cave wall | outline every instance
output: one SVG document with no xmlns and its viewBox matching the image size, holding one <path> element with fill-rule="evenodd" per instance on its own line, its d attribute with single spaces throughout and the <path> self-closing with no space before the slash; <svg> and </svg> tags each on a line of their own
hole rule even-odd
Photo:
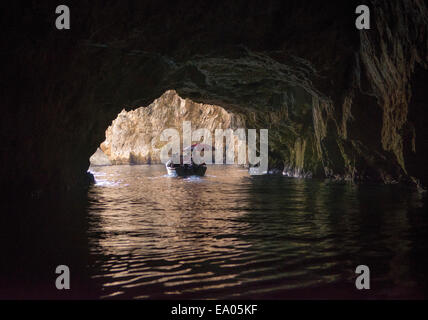
<svg viewBox="0 0 428 320">
<path fill-rule="evenodd" d="M 3 34 L 2 67 L 3 114 L 1 124 L 3 142 L 1 160 L 2 186 L 10 190 L 24 190 L 35 197 L 48 190 L 66 190 L 88 184 L 89 158 L 103 140 L 105 130 L 120 111 L 148 105 L 168 90 L 175 89 L 180 96 L 197 102 L 221 106 L 230 112 L 245 114 L 246 127 L 269 128 L 270 166 L 283 166 L 290 175 L 310 174 L 314 176 L 382 181 L 389 183 L 404 181 L 426 185 L 425 147 L 426 127 L 419 121 L 426 113 L 423 84 L 426 80 L 427 58 L 427 6 L 423 0 L 378 0 L 366 1 L 372 12 L 372 30 L 359 31 L 354 27 L 356 2 L 352 1 L 191 1 L 170 3 L 165 1 L 83 1 L 70 4 L 72 16 L 71 30 L 59 31 L 54 28 L 56 2 L 52 1 L 15 2 L 2 9 Z"/>
</svg>

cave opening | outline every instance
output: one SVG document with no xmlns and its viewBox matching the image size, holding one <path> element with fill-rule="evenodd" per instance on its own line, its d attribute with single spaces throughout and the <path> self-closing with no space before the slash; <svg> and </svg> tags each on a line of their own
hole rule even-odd
<svg viewBox="0 0 428 320">
<path fill-rule="evenodd" d="M 183 99 L 173 90 L 169 90 L 148 106 L 131 108 L 131 111 L 122 110 L 105 131 L 105 139 L 90 158 L 90 166 L 119 165 L 163 164 L 161 157 L 161 151 L 167 142 L 161 135 L 167 130 L 174 130 L 182 134 L 186 130 L 185 125 L 190 126 L 189 130 L 190 138 L 189 142 L 193 145 L 205 142 L 206 146 L 212 148 L 212 160 L 215 159 L 215 132 L 223 133 L 222 139 L 225 140 L 229 138 L 225 131 L 237 134 L 239 129 L 245 129 L 245 121 L 243 116 L 238 113 L 229 112 L 220 106 L 198 103 L 188 99 Z M 228 149 L 226 144 L 222 144 L 221 156 L 226 160 Z M 192 133 L 191 129 L 201 131 L 200 135 Z M 180 137 L 180 151 L 184 146 Z M 236 139 L 231 147 L 234 153 Z M 235 163 L 234 158 L 228 164 Z M 203 147 L 200 154 L 204 155 Z M 167 155 L 171 156 L 172 149 Z M 215 163 L 214 160 L 208 163 Z"/>
</svg>

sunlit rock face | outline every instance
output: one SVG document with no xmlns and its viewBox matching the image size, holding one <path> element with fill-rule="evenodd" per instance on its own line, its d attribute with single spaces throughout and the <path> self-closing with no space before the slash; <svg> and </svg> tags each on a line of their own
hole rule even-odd
<svg viewBox="0 0 428 320">
<path fill-rule="evenodd" d="M 97 150 L 90 158 L 90 164 L 93 166 L 103 166 L 110 165 L 112 164 L 110 160 L 106 154 L 99 148 L 97 148 Z"/>
<path fill-rule="evenodd" d="M 183 121 L 190 121 L 193 130 L 200 128 L 205 128 L 211 133 L 213 138 L 216 129 L 230 129 L 245 128 L 242 116 L 233 114 L 218 106 L 196 103 L 188 99 L 183 99 L 177 95 L 175 91 L 171 90 L 166 92 L 147 107 L 140 107 L 130 111 L 122 110 L 106 131 L 106 139 L 100 146 L 104 153 L 113 164 L 142 164 L 161 163 L 160 154 L 161 147 L 167 142 L 160 141 L 161 133 L 166 129 L 175 129 L 182 137 Z"/>
<path fill-rule="evenodd" d="M 86 171 L 89 165 L 89 158 L 105 138 L 105 130 L 123 108 L 129 110 L 149 105 L 166 91 L 174 89 L 181 98 L 222 107 L 228 112 L 242 115 L 246 128 L 269 128 L 269 166 L 283 168 L 286 175 L 356 180 L 370 180 L 388 183 L 403 182 L 428 186 L 427 113 L 428 94 L 425 88 L 428 77 L 428 10 L 424 0 L 375 0 L 365 1 L 371 10 L 371 30 L 360 31 L 355 28 L 355 8 L 360 3 L 352 1 L 267 0 L 249 2 L 163 1 L 138 1 L 129 6 L 115 0 L 103 5 L 96 2 L 73 3 L 73 19 L 71 32 L 60 32 L 52 27 L 55 1 L 45 1 L 21 8 L 18 2 L 9 5 L 8 14 L 2 20 L 7 27 L 3 40 L 9 46 L 2 56 L 7 63 L 3 71 L 4 113 L 0 120 L 3 139 L 1 175 L 6 189 L 49 190 L 69 189 L 87 184 Z M 15 20 L 14 16 L 23 16 L 22 21 Z"/>
</svg>

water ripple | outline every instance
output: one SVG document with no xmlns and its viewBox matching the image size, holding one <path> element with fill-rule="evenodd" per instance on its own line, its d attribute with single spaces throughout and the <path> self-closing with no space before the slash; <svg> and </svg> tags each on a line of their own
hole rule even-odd
<svg viewBox="0 0 428 320">
<path fill-rule="evenodd" d="M 325 183 L 321 181 L 291 179 L 280 176 L 249 176 L 245 170 L 231 166 L 209 166 L 207 177 L 172 178 L 164 174 L 164 166 L 111 166 L 91 168 L 97 182 L 90 190 L 89 223 L 90 250 L 92 259 L 92 278 L 102 285 L 102 298 L 218 298 L 289 297 L 288 293 L 321 288 L 348 288 L 352 291 L 356 265 L 365 263 L 377 266 L 373 281 L 385 291 L 394 288 L 419 291 L 426 283 L 419 269 L 414 267 L 413 260 L 416 254 L 427 265 L 419 253 L 428 248 L 421 238 L 427 235 L 427 218 L 418 216 L 417 225 L 408 217 L 415 210 L 423 210 L 420 199 L 415 203 L 413 195 L 385 187 Z"/>
</svg>

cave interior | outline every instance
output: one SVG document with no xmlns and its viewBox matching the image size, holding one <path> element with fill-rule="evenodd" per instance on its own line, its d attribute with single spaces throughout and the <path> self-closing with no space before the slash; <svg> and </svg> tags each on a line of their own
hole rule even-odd
<svg viewBox="0 0 428 320">
<path fill-rule="evenodd" d="M 293 175 L 358 183 L 401 184 L 424 193 L 428 185 L 428 113 L 428 8 L 424 0 L 363 0 L 371 9 L 371 30 L 357 30 L 355 25 L 357 1 L 264 0 L 238 1 L 84 1 L 71 3 L 71 30 L 57 30 L 54 25 L 56 0 L 1 3 L 2 11 L 2 105 L 1 130 L 3 139 L 0 169 L 4 210 L 0 218 L 3 224 L 17 219 L 22 233 L 30 233 L 45 221 L 52 221 L 45 238 L 63 232 L 71 239 L 82 239 L 72 232 L 83 233 L 86 227 L 83 221 L 57 209 L 52 203 L 31 214 L 15 207 L 45 198 L 59 202 L 63 198 L 71 206 L 85 206 L 69 198 L 74 192 L 85 193 L 94 178 L 88 172 L 90 158 L 105 139 L 105 131 L 122 110 L 130 111 L 147 106 L 172 89 L 182 98 L 198 103 L 219 106 L 228 112 L 238 115 L 246 128 L 269 129 L 269 167 Z M 19 258 L 19 243 L 9 249 L 10 256 Z M 42 251 L 35 251 L 27 259 L 36 259 Z M 17 235 L 12 231 L 10 243 L 15 243 Z"/>
</svg>

